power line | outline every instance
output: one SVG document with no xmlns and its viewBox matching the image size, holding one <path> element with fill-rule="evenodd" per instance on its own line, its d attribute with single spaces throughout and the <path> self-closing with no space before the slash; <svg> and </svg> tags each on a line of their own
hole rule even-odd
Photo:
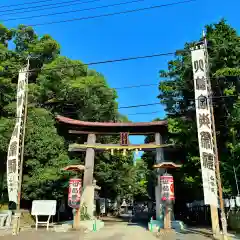
<svg viewBox="0 0 240 240">
<path fill-rule="evenodd" d="M 178 50 L 174 52 L 162 53 L 158 53 L 150 55 L 134 56 L 127 57 L 123 58 L 106 60 L 102 61 L 91 62 L 87 63 L 82 63 L 82 65 L 80 66 L 76 66 L 76 64 L 69 64 L 64 67 L 65 68 L 70 68 L 70 67 L 74 68 L 78 68 L 82 66 L 87 66 L 105 64 L 119 62 L 130 61 L 134 60 L 151 58 L 158 57 L 175 55 L 178 52 L 184 53 L 185 52 L 190 52 L 190 50 L 185 49 L 183 50 Z M 59 71 L 63 69 L 63 67 L 58 67 L 44 68 L 44 66 L 41 68 L 36 68 L 32 70 L 27 71 L 30 72 L 37 72 L 41 70 L 44 71 L 48 71 L 59 70 Z M 15 69 L 12 67 L 5 66 L 5 70 L 11 69 Z M 138 86 L 129 86 L 126 88 L 133 88 Z M 219 47 L 224 45 L 217 45 L 213 47 Z M 119 90 L 122 87 L 118 87 Z M 212 78 L 210 79 L 214 79 L 216 78 Z M 34 59 L 36 59 L 35 56 Z M 146 85 L 148 85 L 147 83 Z"/>
<path fill-rule="evenodd" d="M 99 18 L 106 17 L 108 17 L 125 14 L 138 12 L 150 10 L 171 6 L 183 4 L 197 1 L 195 0 L 187 0 L 185 1 L 180 1 L 172 3 L 167 4 L 157 5 L 149 7 L 140 8 L 129 10 L 117 12 L 110 13 L 97 15 L 83 17 L 79 18 L 75 18 L 63 20 L 57 21 L 53 21 L 41 23 L 39 23 L 28 25 L 32 27 L 47 25 L 57 24 L 62 23 L 66 23 L 76 21 L 80 21 Z"/>
<path fill-rule="evenodd" d="M 153 103 L 143 104 L 128 106 L 119 107 L 118 109 L 125 109 L 134 108 L 143 107 L 156 105 L 163 104 L 159 102 L 156 103 Z"/>
<path fill-rule="evenodd" d="M 4 13 L 5 14 L 0 14 L 0 16 L 15 14 L 13 15 L 18 14 L 30 12 L 34 12 L 39 11 L 37 12 L 44 10 L 54 9 L 76 5 L 88 3 L 90 3 L 102 1 L 103 0 L 95 0 L 87 1 L 77 0 L 73 0 L 71 1 L 67 1 L 59 3 L 48 4 L 36 6 L 21 8 L 16 9 L 12 9 L 0 11 L 0 13 Z M 34 8 L 31 10 L 29 10 L 29 8 Z M 25 11 L 20 11 L 20 10 L 24 10 Z"/>
<path fill-rule="evenodd" d="M 119 62 L 129 61 L 143 59 L 153 58 L 158 57 L 175 55 L 178 52 L 184 53 L 185 52 L 190 52 L 190 50 L 189 50 L 183 49 L 185 50 L 178 50 L 174 52 L 162 53 L 158 53 L 150 55 L 134 56 L 127 57 L 123 58 L 106 60 L 102 61 L 98 61 L 86 63 L 82 63 L 82 66 L 101 65 L 99 64 L 105 64 Z M 61 70 L 63 69 L 63 67 L 58 67 L 44 68 L 44 66 L 41 68 L 36 68 L 32 70 L 29 70 L 29 72 L 36 72 L 40 70 L 46 71 Z M 73 68 L 77 68 L 81 67 L 81 66 L 77 66 L 74 64 L 69 64 L 70 65 L 66 65 L 64 68 L 68 68 L 72 67 Z M 7 70 L 10 68 L 7 66 L 6 65 L 5 70 Z M 221 46 L 223 45 L 217 45 L 213 47 Z M 133 87 L 135 86 L 129 86 L 129 88 Z M 9 69 L 15 69 L 13 68 L 9 67 L 11 68 Z M 35 57 L 34 59 L 36 59 Z"/>
<path fill-rule="evenodd" d="M 160 105 L 158 104 L 164 105 L 164 103 L 158 102 L 154 103 L 152 103 L 144 104 L 134 105 L 119 107 L 119 109 L 126 109 L 133 108 L 144 107 L 149 106 Z M 214 96 L 207 98 L 210 99 L 219 99 L 223 98 L 238 97 L 238 95 L 230 95 L 226 96 Z M 178 103 L 176 102 L 181 102 L 181 100 L 170 100 L 175 102 Z M 190 100 L 194 101 L 199 99 L 186 99 L 190 101 L 192 101 Z"/>
<path fill-rule="evenodd" d="M 0 8 L 9 8 L 17 6 L 27 5 L 31 4 L 30 5 L 32 4 L 46 2 L 50 2 L 54 0 L 40 0 L 42 1 L 27 2 L 22 3 L 18 4 L 5 5 L 1 5 Z"/>
<path fill-rule="evenodd" d="M 41 17 L 45 17 L 57 15 L 62 15 L 62 14 L 78 12 L 93 10 L 106 8 L 111 7 L 124 5 L 133 3 L 142 2 L 146 0 L 133 0 L 135 1 L 130 1 L 117 3 L 113 4 L 104 5 L 96 7 L 87 8 L 83 9 L 79 9 L 75 10 L 61 12 L 53 13 L 38 15 L 29 16 L 25 17 L 15 18 L 3 19 L 1 20 L 5 22 L 9 21 L 27 19 L 37 18 Z M 96 1 L 101 1 L 99 0 L 98 0 Z"/>
<path fill-rule="evenodd" d="M 151 112 L 145 112 L 139 113 L 141 112 L 137 113 L 132 113 L 126 115 L 143 115 L 154 114 L 162 112 L 160 111 L 155 111 Z"/>
<path fill-rule="evenodd" d="M 161 53 L 149 55 L 140 56 L 124 58 L 110 60 L 94 62 L 90 62 L 90 63 L 86 64 L 84 64 L 88 66 L 95 65 L 104 64 L 118 62 L 128 61 L 140 59 L 152 58 L 156 57 L 167 56 L 173 55 L 176 53 L 174 52 L 170 52 L 168 53 Z"/>
<path fill-rule="evenodd" d="M 103 61 L 99 61 L 86 63 L 82 63 L 82 65 L 80 66 L 72 65 L 70 64 L 65 66 L 65 68 L 70 68 L 70 67 L 74 68 L 78 68 L 82 66 L 88 66 L 104 64 L 119 62 L 129 61 L 141 59 L 146 59 L 150 58 L 166 56 L 170 56 L 175 54 L 175 52 L 170 52 L 168 53 L 160 53 L 149 55 L 135 56 L 125 57 L 127 58 L 112 59 Z M 45 71 L 61 70 L 64 68 L 62 67 L 57 67 L 45 68 L 45 70 L 43 66 L 43 68 L 36 68 L 32 70 L 27 71 L 30 72 L 36 72 L 40 70 Z M 14 68 L 6 66 L 5 69 L 6 70 L 10 69 L 14 69 Z M 22 71 L 23 74 L 26 71 Z M 132 87 L 134 86 L 129 86 Z"/>
<path fill-rule="evenodd" d="M 155 102 L 157 103 L 140 104 L 136 105 L 132 105 L 120 107 L 117 109 L 127 109 L 143 107 L 157 105 L 164 105 L 164 104 L 160 102 Z M 141 115 L 154 114 L 162 112 L 163 111 L 153 111 L 151 112 L 147 112 L 131 113 L 125 115 Z M 216 96 L 210 97 L 207 99 L 217 99 L 233 97 L 238 97 L 238 95 L 231 95 L 227 96 Z M 175 100 L 175 102 L 180 102 L 180 100 Z M 192 100 L 197 100 L 195 99 L 188 99 L 189 101 Z M 69 111 L 68 111 L 68 113 L 74 113 Z M 70 105 L 72 105 L 71 103 Z M 222 116 L 221 117 L 222 119 Z"/>
<path fill-rule="evenodd" d="M 113 88 L 117 90 L 128 89 L 137 88 L 144 87 L 157 86 L 160 84 L 142 84 L 140 85 L 134 85 L 130 86 L 116 87 L 117 88 L 113 87 Z"/>
</svg>

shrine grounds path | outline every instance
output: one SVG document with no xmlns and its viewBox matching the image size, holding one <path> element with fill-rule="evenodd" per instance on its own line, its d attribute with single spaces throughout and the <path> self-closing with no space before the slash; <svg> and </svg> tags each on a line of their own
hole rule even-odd
<svg viewBox="0 0 240 240">
<path fill-rule="evenodd" d="M 155 240 L 159 239 L 170 240 L 208 240 L 212 239 L 202 234 L 198 234 L 190 232 L 187 232 L 183 234 L 177 233 L 176 238 L 170 238 L 166 237 L 162 238 L 157 237 L 151 232 L 147 231 L 145 227 L 137 224 L 132 223 L 130 224 L 126 222 L 112 222 L 110 223 L 106 223 L 104 228 L 98 232 L 82 233 L 73 231 L 64 233 L 62 232 L 48 232 L 44 229 L 36 231 L 32 230 L 32 231 L 21 232 L 18 236 L 4 236 L 0 237 L 0 240 Z"/>
</svg>

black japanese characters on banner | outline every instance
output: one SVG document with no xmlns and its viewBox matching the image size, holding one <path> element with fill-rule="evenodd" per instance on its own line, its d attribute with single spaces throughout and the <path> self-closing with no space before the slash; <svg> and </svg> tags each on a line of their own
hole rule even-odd
<svg viewBox="0 0 240 240">
<path fill-rule="evenodd" d="M 211 170 L 214 170 L 214 155 L 210 153 L 203 152 L 202 156 L 203 166 Z"/>
<path fill-rule="evenodd" d="M 211 133 L 206 131 L 202 131 L 200 134 L 201 140 L 200 138 L 201 143 L 201 147 L 205 149 L 212 149 L 212 138 Z"/>
<path fill-rule="evenodd" d="M 201 77 L 197 77 L 195 81 L 196 81 L 196 89 L 199 90 L 206 90 L 207 89 L 206 86 L 206 79 L 203 77 L 199 78 Z"/>
<path fill-rule="evenodd" d="M 209 179 L 210 191 L 213 193 L 217 194 L 216 181 L 215 177 L 214 176 L 210 176 Z"/>
<path fill-rule="evenodd" d="M 15 173 L 17 170 L 17 160 L 15 159 L 11 159 L 10 161 L 9 159 L 8 165 L 8 169 L 9 173 Z"/>
<path fill-rule="evenodd" d="M 196 74 L 198 71 L 204 72 L 204 61 L 202 59 L 194 61 L 194 68 Z"/>
<path fill-rule="evenodd" d="M 205 127 L 210 128 L 211 121 L 210 120 L 209 114 L 201 113 L 203 114 L 199 113 L 199 122 L 200 128 L 204 126 L 207 126 Z"/>
<path fill-rule="evenodd" d="M 218 204 L 216 186 L 215 161 L 214 144 L 212 130 L 212 119 L 210 94 L 211 88 L 210 83 L 208 80 L 208 74 L 206 62 L 206 57 L 205 46 L 201 45 L 191 50 L 194 83 L 195 99 L 197 126 L 198 134 L 199 150 L 201 163 L 202 177 L 203 181 L 204 199 L 205 204 L 209 204 L 215 206 Z"/>
<path fill-rule="evenodd" d="M 27 73 L 28 69 L 28 65 L 27 68 L 20 70 L 18 80 L 17 96 L 16 113 L 15 125 L 10 141 L 8 148 L 7 163 L 7 178 L 8 194 L 9 202 L 13 202 L 16 206 L 19 201 L 19 198 L 21 190 L 21 175 L 20 177 L 21 171 L 22 162 L 21 154 L 23 142 L 22 135 L 24 127 L 24 123 L 23 119 L 24 115 L 25 107 L 26 88 L 28 75 Z"/>
<path fill-rule="evenodd" d="M 197 104 L 198 109 L 203 109 L 208 110 L 208 101 L 206 100 L 208 100 L 206 96 L 200 95 L 198 98 L 198 106 Z"/>
</svg>

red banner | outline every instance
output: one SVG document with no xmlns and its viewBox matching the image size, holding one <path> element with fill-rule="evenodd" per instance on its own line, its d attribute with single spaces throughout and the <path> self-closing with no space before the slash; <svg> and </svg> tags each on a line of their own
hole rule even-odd
<svg viewBox="0 0 240 240">
<path fill-rule="evenodd" d="M 80 207 L 81 191 L 82 180 L 80 179 L 71 179 L 69 180 L 69 184 L 68 201 L 68 205 L 73 208 L 78 208 Z"/>
<path fill-rule="evenodd" d="M 173 176 L 169 175 L 164 175 L 160 177 L 161 187 L 161 199 L 164 201 L 173 201 L 175 199 L 174 192 L 174 181 Z"/>
</svg>

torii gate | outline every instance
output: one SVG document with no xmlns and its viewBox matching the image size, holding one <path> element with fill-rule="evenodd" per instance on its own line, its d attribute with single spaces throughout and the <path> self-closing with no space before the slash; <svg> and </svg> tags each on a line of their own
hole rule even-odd
<svg viewBox="0 0 240 240">
<path fill-rule="evenodd" d="M 63 126 L 60 130 L 66 131 L 70 134 L 79 135 L 87 135 L 87 142 L 83 144 L 71 144 L 69 147 L 69 151 L 86 151 L 84 176 L 83 185 L 84 190 L 82 195 L 81 204 L 85 204 L 88 213 L 90 217 L 93 217 L 94 207 L 94 194 L 93 179 L 94 163 L 95 151 L 115 150 L 123 150 L 124 154 L 128 150 L 156 151 L 156 164 L 164 163 L 164 155 L 163 148 L 166 148 L 172 144 L 164 144 L 168 132 L 167 127 L 167 121 L 160 121 L 141 123 L 142 122 L 132 123 L 92 122 L 89 122 L 76 120 L 61 116 L 57 116 L 56 119 Z M 162 215 L 162 202 L 160 194 L 160 185 L 159 176 L 164 173 L 164 169 L 157 169 L 158 177 L 157 183 L 155 188 L 156 204 L 156 219 L 164 222 L 168 219 L 161 219 Z M 155 143 L 134 145 L 129 143 L 128 138 L 129 135 L 155 135 Z M 96 135 L 115 135 L 117 134 L 121 136 L 121 144 L 106 144 L 96 143 Z"/>
</svg>

